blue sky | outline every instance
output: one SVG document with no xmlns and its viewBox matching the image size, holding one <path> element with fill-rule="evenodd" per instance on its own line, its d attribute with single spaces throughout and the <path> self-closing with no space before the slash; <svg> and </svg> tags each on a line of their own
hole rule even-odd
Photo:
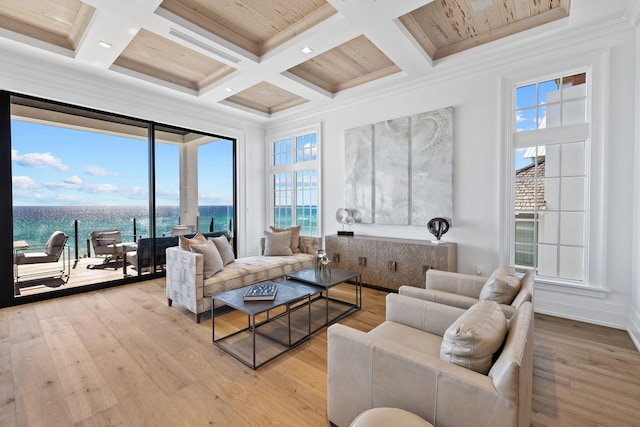
<svg viewBox="0 0 640 427">
<path fill-rule="evenodd" d="M 12 168 L 14 205 L 66 205 L 75 206 L 104 205 L 127 206 L 148 204 L 148 171 L 147 140 L 129 138 L 12 120 Z M 215 167 L 199 167 L 199 205 L 232 205 L 232 144 L 226 140 L 201 146 L 198 152 L 201 162 L 207 162 Z M 156 144 L 156 197 L 158 205 L 179 205 L 179 180 L 178 145 Z"/>
<path fill-rule="evenodd" d="M 548 94 L 558 90 L 557 84 L 553 79 L 542 83 L 519 87 L 516 91 L 516 131 L 519 132 L 529 130 L 533 130 L 544 127 L 546 122 L 546 105 Z M 522 157 L 526 149 L 516 149 L 516 169 L 519 169 L 531 163 L 531 159 Z"/>
</svg>

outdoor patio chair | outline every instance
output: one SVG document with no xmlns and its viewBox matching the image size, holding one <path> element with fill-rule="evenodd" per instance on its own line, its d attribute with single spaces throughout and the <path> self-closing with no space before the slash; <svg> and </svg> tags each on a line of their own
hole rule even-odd
<svg viewBox="0 0 640 427">
<path fill-rule="evenodd" d="M 14 249 L 14 260 L 15 280 L 16 284 L 20 282 L 20 279 L 27 277 L 50 278 L 61 278 L 65 283 L 70 274 L 70 249 L 66 244 L 68 237 L 64 232 L 60 231 L 53 232 L 44 246 L 38 245 Z M 41 264 L 50 264 L 56 262 L 56 270 L 38 269 L 28 269 L 25 273 L 21 273 L 19 266 Z M 62 255 L 62 264 L 58 263 Z"/>
<path fill-rule="evenodd" d="M 135 242 L 123 242 L 121 232 L 116 229 L 109 230 L 101 230 L 90 232 L 90 239 L 93 247 L 94 255 L 99 257 L 101 256 L 105 257 L 104 263 L 108 263 L 120 259 L 124 257 L 124 253 L 131 250 L 136 250 L 137 246 Z"/>
</svg>

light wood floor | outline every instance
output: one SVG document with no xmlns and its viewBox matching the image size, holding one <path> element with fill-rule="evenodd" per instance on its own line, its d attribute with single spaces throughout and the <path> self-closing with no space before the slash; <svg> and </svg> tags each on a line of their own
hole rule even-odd
<svg viewBox="0 0 640 427">
<path fill-rule="evenodd" d="M 136 426 L 267 426 L 327 426 L 326 411 L 326 331 L 319 332 L 306 342 L 256 371 L 249 369 L 211 344 L 211 318 L 205 315 L 201 324 L 194 323 L 192 314 L 178 306 L 167 307 L 164 291 L 164 280 L 160 279 L 0 310 L 0 426 L 104 426 L 113 425 Z M 640 356 L 625 332 L 536 314 L 532 426 L 628 426 L 640 424 Z M 384 320 L 384 292 L 364 288 L 364 309 L 341 322 L 366 332 Z"/>
<path fill-rule="evenodd" d="M 53 264 L 37 264 L 20 266 L 20 274 L 24 274 L 25 278 L 23 282 L 19 284 L 19 295 L 23 296 L 50 292 L 58 289 L 67 288 L 80 287 L 92 284 L 118 280 L 124 277 L 121 261 L 117 261 L 104 263 L 104 258 L 96 257 L 90 258 L 82 258 L 70 261 L 70 273 L 66 282 L 60 279 L 48 279 L 46 275 L 50 275 L 54 272 L 65 270 L 63 263 Z M 137 270 L 130 265 L 127 265 L 127 277 L 137 276 Z M 29 280 L 32 276 L 37 278 Z"/>
</svg>

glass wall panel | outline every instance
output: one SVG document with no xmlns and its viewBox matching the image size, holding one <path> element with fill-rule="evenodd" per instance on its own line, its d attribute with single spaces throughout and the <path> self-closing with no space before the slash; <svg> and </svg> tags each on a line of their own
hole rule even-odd
<svg viewBox="0 0 640 427">
<path fill-rule="evenodd" d="M 11 98 L 12 177 L 13 195 L 14 285 L 16 296 L 31 295 L 51 291 L 61 287 L 81 286 L 125 278 L 130 274 L 126 260 L 129 253 L 135 253 L 138 234 L 144 234 L 148 215 L 148 151 L 147 124 L 143 122 L 17 96 Z"/>
<path fill-rule="evenodd" d="M 13 270 L 2 274 L 10 275 L 15 286 L 1 298 L 4 305 L 15 304 L 17 300 L 30 301 L 83 291 L 85 287 L 97 288 L 135 281 L 139 276 L 163 272 L 166 265 L 165 248 L 177 245 L 176 230 L 184 222 L 202 231 L 235 229 L 235 141 L 131 118 L 24 96 L 5 93 L 5 111 L 11 116 L 3 138 L 11 140 L 11 196 L 2 200 L 11 216 L 12 246 L 11 253 Z"/>
<path fill-rule="evenodd" d="M 202 232 L 209 232 L 228 231 L 231 235 L 235 227 L 234 188 L 234 141 L 205 135 L 192 135 L 190 145 L 197 141 L 198 147 L 197 151 L 198 163 L 198 180 L 197 184 L 198 192 L 198 230 Z"/>
</svg>

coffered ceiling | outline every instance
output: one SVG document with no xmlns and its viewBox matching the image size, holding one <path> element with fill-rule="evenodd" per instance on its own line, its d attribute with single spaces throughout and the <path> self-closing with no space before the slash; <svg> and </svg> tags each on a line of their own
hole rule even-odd
<svg viewBox="0 0 640 427">
<path fill-rule="evenodd" d="M 570 15 L 571 0 L 200 0 L 3 0 L 0 4 L 0 37 L 68 57 L 70 61 L 82 62 L 117 73 L 142 85 L 186 94 L 206 104 L 263 117 L 270 117 L 303 108 L 325 105 L 351 94 L 375 91 L 405 79 L 425 74 L 437 67 L 440 61 L 516 35 Z"/>
</svg>

